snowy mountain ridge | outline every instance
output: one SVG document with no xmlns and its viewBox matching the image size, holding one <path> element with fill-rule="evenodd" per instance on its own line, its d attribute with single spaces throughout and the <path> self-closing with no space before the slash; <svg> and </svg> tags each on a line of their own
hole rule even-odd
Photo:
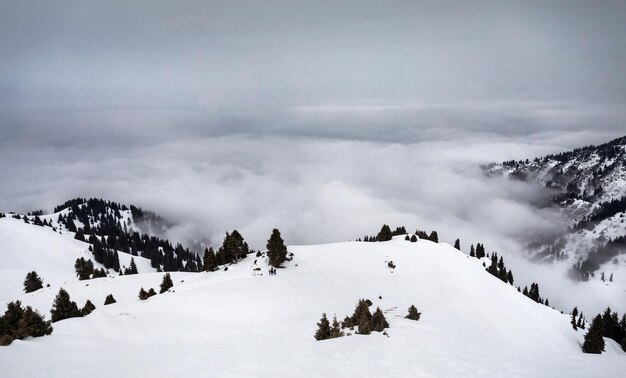
<svg viewBox="0 0 626 378">
<path fill-rule="evenodd" d="M 615 341 L 605 338 L 605 352 L 600 356 L 581 353 L 585 330 L 571 328 L 570 316 L 534 301 L 486 271 L 489 258 L 473 258 L 447 244 L 416 237 L 413 243 L 400 234 L 385 242 L 354 242 L 287 247 L 294 258 L 274 275 L 269 275 L 266 253 L 250 251 L 249 257 L 208 272 L 170 272 L 174 287 L 145 301 L 138 298 L 139 289 L 158 288 L 164 273 L 155 272 L 150 259 L 120 251 L 120 266 L 128 264 L 131 257 L 137 262 L 139 274 L 121 275 L 111 272 L 110 276 L 79 281 L 72 266 L 78 257 L 90 257 L 90 244 L 74 237 L 88 222 L 75 222 L 77 233 L 34 225 L 9 216 L 0 219 L 0 299 L 4 304 L 18 300 L 48 317 L 56 295 L 62 287 L 80 307 L 89 299 L 97 307 L 90 315 L 55 321 L 53 335 L 14 341 L 9 347 L 0 347 L 0 364 L 10 377 L 68 377 L 89 375 L 99 377 L 171 376 L 176 375 L 245 377 L 254 376 L 444 376 L 449 377 L 484 376 L 587 376 L 591 368 L 600 375 L 619 377 L 626 367 L 626 354 Z M 386 335 L 376 332 L 368 336 L 345 330 L 353 335 L 317 342 L 313 337 L 321 313 L 341 317 L 351 313 L 357 300 L 367 298 L 383 310 L 389 324 Z M 44 288 L 24 294 L 21 287 L 25 274 L 35 269 L 44 281 Z M 405 318 L 408 306 L 415 305 L 423 315 L 418 322 Z M 56 226 L 62 228 L 68 209 L 63 209 L 43 221 L 64 215 Z M 117 302 L 104 306 L 105 298 L 111 294 Z M 94 231 L 108 222 L 95 223 L 88 226 Z M 120 209 L 120 215 L 128 222 L 129 216 Z"/>
<path fill-rule="evenodd" d="M 488 175 L 505 175 L 512 178 L 543 186 L 552 192 L 554 203 L 560 207 L 569 226 L 564 235 L 560 235 L 549 243 L 542 241 L 529 246 L 530 257 L 542 261 L 567 260 L 574 264 L 571 274 L 573 278 L 586 280 L 597 271 L 610 270 L 609 265 L 619 265 L 621 269 L 626 269 L 626 259 L 623 255 L 626 251 L 626 137 L 622 137 L 601 145 L 585 147 L 566 152 L 523 161 L 508 161 L 483 167 Z"/>
</svg>

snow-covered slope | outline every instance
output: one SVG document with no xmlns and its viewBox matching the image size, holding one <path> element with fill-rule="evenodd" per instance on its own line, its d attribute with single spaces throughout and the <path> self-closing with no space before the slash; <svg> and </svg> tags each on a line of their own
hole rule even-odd
<svg viewBox="0 0 626 378">
<path fill-rule="evenodd" d="M 76 377 L 81 376 L 112 377 L 230 376 L 234 377 L 425 376 L 457 377 L 478 376 L 490 377 L 621 376 L 626 368 L 626 356 L 613 341 L 607 339 L 607 352 L 601 355 L 585 355 L 580 351 L 584 331 L 573 331 L 568 316 L 532 301 L 485 271 L 480 261 L 469 257 L 448 245 L 422 240 L 412 244 L 398 237 L 389 242 L 375 243 L 353 242 L 314 246 L 290 246 L 295 258 L 274 276 L 267 275 L 267 264 L 264 258 L 249 257 L 228 269 L 210 273 L 172 273 L 174 287 L 168 292 L 141 302 L 136 296 L 140 288 L 157 287 L 163 274 L 151 273 L 83 281 L 58 281 L 37 292 L 10 297 L 48 313 L 59 286 L 63 286 L 80 306 L 89 298 L 98 308 L 87 317 L 68 319 L 55 323 L 52 336 L 14 342 L 10 347 L 0 348 L 0 362 L 3 377 Z M 368 298 L 383 309 L 390 324 L 389 334 L 355 335 L 324 341 L 314 341 L 313 335 L 322 312 L 342 318 L 351 314 L 358 298 Z M 42 277 L 60 275 L 66 269 L 64 264 L 51 265 L 39 270 Z M 424 314 L 418 323 L 402 318 L 412 303 Z M 112 292 L 119 303 L 102 306 L 105 296 Z M 11 258 L 16 248 L 0 250 L 4 257 Z M 391 270 L 387 263 L 391 259 L 397 268 Z M 6 267 L 0 264 L 0 275 Z"/>
<path fill-rule="evenodd" d="M 89 250 L 89 244 L 74 239 L 73 234 L 59 228 L 56 232 L 49 227 L 41 227 L 25 223 L 20 220 L 6 217 L 0 219 L 0 257 L 2 261 L 0 265 L 0 302 L 5 303 L 23 292 L 23 282 L 28 272 L 36 271 L 43 280 L 44 285 L 49 284 L 54 287 L 71 282 L 79 282 L 74 270 L 74 264 L 77 258 L 82 257 L 93 260 L 93 255 Z M 139 272 L 155 272 L 150 265 L 150 261 L 139 256 L 133 256 Z M 124 253 L 119 253 L 120 265 L 129 267 L 131 256 Z M 95 263 L 96 268 L 101 268 L 101 264 Z"/>
</svg>

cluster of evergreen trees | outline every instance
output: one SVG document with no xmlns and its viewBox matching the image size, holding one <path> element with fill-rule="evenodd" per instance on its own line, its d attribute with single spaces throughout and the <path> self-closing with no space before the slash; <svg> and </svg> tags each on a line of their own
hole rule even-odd
<svg viewBox="0 0 626 378">
<path fill-rule="evenodd" d="M 604 337 L 609 338 L 615 341 L 626 351 L 626 313 L 620 319 L 616 312 L 612 312 L 609 306 L 602 314 L 598 314 L 593 320 L 589 328 L 588 332 L 585 336 L 585 340 L 583 346 L 583 351 L 586 353 L 594 353 L 598 354 L 604 351 L 605 344 L 603 338 Z"/>
<path fill-rule="evenodd" d="M 479 243 L 478 242 L 475 249 L 473 243 L 470 247 L 470 257 L 475 257 L 479 259 L 486 257 L 485 249 L 483 244 Z"/>
<path fill-rule="evenodd" d="M 586 218 L 577 223 L 573 228 L 573 230 L 580 230 L 586 228 L 590 229 L 594 225 L 619 213 L 626 211 L 626 196 L 623 196 L 622 198 L 604 202 L 600 203 L 593 213 Z"/>
<path fill-rule="evenodd" d="M 545 301 L 540 295 L 539 284 L 532 282 L 529 290 L 527 286 L 525 286 L 521 293 L 536 302 L 540 304 L 544 304 L 549 307 L 549 301 L 546 297 Z M 518 288 L 518 292 L 520 290 L 519 286 Z"/>
<path fill-rule="evenodd" d="M 585 329 L 585 319 L 583 313 L 578 311 L 577 307 L 574 307 L 573 312 L 572 310 L 571 324 L 574 330 L 577 330 L 578 328 Z"/>
<path fill-rule="evenodd" d="M 212 247 L 205 249 L 201 266 L 203 271 L 215 271 L 221 265 L 236 263 L 255 251 L 250 249 L 244 239 L 238 231 L 234 230 L 231 234 L 227 232 L 222 245 L 216 253 Z M 269 264 L 278 269 L 284 262 L 289 260 L 288 251 L 278 229 L 273 229 L 272 233 L 266 244 L 268 260 Z M 256 255 L 261 255 L 258 251 Z"/>
<path fill-rule="evenodd" d="M 367 235 L 362 238 L 364 239 L 358 239 L 355 241 L 374 242 L 381 242 L 390 240 L 395 236 L 408 234 L 404 226 L 397 227 L 393 232 L 388 224 L 384 224 L 381 229 L 376 236 L 369 236 Z"/>
<path fill-rule="evenodd" d="M 198 271 L 202 264 L 202 260 L 196 253 L 192 252 L 178 244 L 174 247 L 168 240 L 145 234 L 141 234 L 129 228 L 129 224 L 123 223 L 120 211 L 128 211 L 128 207 L 112 202 L 99 199 L 81 199 L 69 200 L 64 204 L 55 208 L 55 212 L 68 209 L 68 213 L 59 215 L 58 222 L 66 227 L 69 231 L 76 232 L 76 238 L 94 244 L 93 251 L 97 261 L 103 264 L 108 269 L 113 269 L 119 272 L 119 257 L 116 261 L 113 251 L 119 251 L 150 259 L 152 267 L 165 271 L 185 271 L 194 272 Z M 130 209 L 133 220 L 136 224 L 144 222 L 154 223 L 163 221 L 158 216 L 131 205 Z M 84 227 L 76 227 L 75 221 L 79 221 Z M 100 245 L 98 251 L 95 245 L 96 243 Z"/>
<path fill-rule="evenodd" d="M 437 231 L 432 230 L 430 234 L 429 234 L 424 231 L 420 230 L 416 230 L 415 235 L 420 239 L 430 240 L 431 241 L 437 243 L 439 242 L 438 238 L 438 234 Z"/>
<path fill-rule="evenodd" d="M 572 278 L 587 282 L 594 272 L 600 269 L 600 266 L 610 261 L 626 250 L 626 236 L 621 236 L 610 240 L 603 245 L 596 248 L 590 252 L 585 260 L 576 262 L 572 267 L 569 273 Z"/>
<path fill-rule="evenodd" d="M 169 273 L 166 273 L 163 277 L 163 279 L 160 285 L 160 289 L 159 294 L 164 293 L 173 287 L 173 282 Z M 145 300 L 157 294 L 155 290 L 151 288 L 147 291 L 142 287 L 140 290 L 138 297 L 142 300 Z"/>
<path fill-rule="evenodd" d="M 496 252 L 493 252 L 491 256 L 491 265 L 486 269 L 489 273 L 498 278 L 504 282 L 513 285 L 514 280 L 513 276 L 512 271 L 507 269 L 504 264 L 502 256 L 498 259 L 498 256 Z"/>
<path fill-rule="evenodd" d="M 323 340 L 342 336 L 345 334 L 342 329 L 348 328 L 352 330 L 356 327 L 358 334 L 368 335 L 372 332 L 383 332 L 389 325 L 381 309 L 377 308 L 373 315 L 368 307 L 372 306 L 372 302 L 368 299 L 360 299 L 357 304 L 352 316 L 346 316 L 344 320 L 340 323 L 335 316 L 331 325 L 325 313 L 322 316 L 318 324 L 318 328 L 314 336 L 316 340 Z"/>
<path fill-rule="evenodd" d="M 77 277 L 81 280 L 93 279 L 98 278 L 107 277 L 107 271 L 103 268 L 94 268 L 94 264 L 90 259 L 86 260 L 85 258 L 81 257 L 76 260 L 74 267 Z M 131 265 L 135 263 L 131 258 Z"/>
<path fill-rule="evenodd" d="M 68 292 L 61 287 L 55 299 L 51 311 L 51 318 L 52 322 L 55 322 L 69 318 L 85 316 L 89 314 L 95 309 L 95 305 L 88 299 L 82 309 L 79 309 L 76 302 L 72 301 Z"/>
<path fill-rule="evenodd" d="M 7 303 L 7 309 L 4 314 L 0 317 L 0 346 L 5 346 L 10 344 L 14 339 L 23 339 L 29 337 L 38 337 L 52 334 L 53 328 L 50 321 L 46 321 L 44 317 L 37 310 L 33 310 L 30 306 L 23 308 L 20 301 Z"/>
</svg>

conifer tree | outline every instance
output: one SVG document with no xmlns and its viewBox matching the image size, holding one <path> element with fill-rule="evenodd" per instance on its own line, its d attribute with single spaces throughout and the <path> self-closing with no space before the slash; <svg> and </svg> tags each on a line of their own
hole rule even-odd
<svg viewBox="0 0 626 378">
<path fill-rule="evenodd" d="M 357 331 L 359 334 L 368 335 L 371 333 L 372 329 L 372 325 L 371 318 L 367 319 L 369 318 L 364 314 L 362 314 L 358 322 Z"/>
<path fill-rule="evenodd" d="M 27 294 L 28 293 L 35 291 L 42 288 L 43 287 L 43 283 L 41 279 L 35 271 L 34 271 L 27 273 L 24 283 L 24 290 Z"/>
<path fill-rule="evenodd" d="M 391 240 L 393 236 L 390 227 L 386 224 L 384 224 L 381 229 L 377 235 L 376 240 L 380 242 L 384 241 L 388 241 Z"/>
<path fill-rule="evenodd" d="M 134 260 L 135 259 L 131 257 L 130 264 L 130 266 L 127 272 L 125 272 L 126 275 L 131 274 L 138 274 L 138 270 L 136 264 Z"/>
<path fill-rule="evenodd" d="M 156 295 L 156 293 L 154 289 L 152 288 L 150 288 L 148 292 L 148 297 L 151 297 Z"/>
<path fill-rule="evenodd" d="M 574 330 L 577 330 L 577 321 L 578 311 L 577 307 L 574 307 L 572 314 L 571 323 Z"/>
<path fill-rule="evenodd" d="M 76 260 L 74 267 L 77 277 L 81 280 L 86 280 L 90 278 L 94 270 L 94 266 L 92 260 L 85 260 L 82 256 Z"/>
<path fill-rule="evenodd" d="M 73 317 L 80 317 L 81 315 L 80 311 L 77 306 L 76 302 L 71 301 L 69 293 L 62 288 L 59 291 L 59 292 L 55 298 L 51 311 L 51 318 L 52 322 L 56 322 L 65 319 Z"/>
<path fill-rule="evenodd" d="M 269 260 L 269 264 L 274 267 L 277 268 L 281 266 L 281 264 L 287 260 L 287 248 L 284 244 L 284 242 L 278 229 L 273 229 L 272 233 L 266 244 L 267 250 L 267 255 Z"/>
<path fill-rule="evenodd" d="M 414 305 L 411 305 L 408 310 L 408 314 L 404 317 L 411 320 L 419 321 L 421 316 L 421 314 Z"/>
<path fill-rule="evenodd" d="M 112 294 L 109 294 L 105 299 L 104 305 L 108 305 L 111 304 L 116 303 L 116 301 Z"/>
<path fill-rule="evenodd" d="M 378 332 L 383 332 L 385 328 L 389 328 L 389 325 L 385 318 L 383 313 L 381 309 L 379 308 L 378 307 L 372 316 L 372 330 Z"/>
<path fill-rule="evenodd" d="M 163 293 L 173 287 L 173 283 L 169 273 L 166 273 L 163 278 L 162 282 L 160 286 L 160 293 Z"/>
<path fill-rule="evenodd" d="M 140 291 L 138 295 L 138 296 L 140 300 L 145 300 L 149 298 L 148 292 L 145 291 L 143 287 L 141 287 Z"/>
<path fill-rule="evenodd" d="M 414 243 L 415 242 L 417 242 L 417 236 L 414 234 L 413 234 L 410 239 L 410 241 Z"/>
<path fill-rule="evenodd" d="M 323 313 L 322 318 L 321 318 L 319 323 L 317 323 L 318 327 L 318 328 L 314 336 L 316 340 L 320 341 L 321 340 L 325 340 L 330 338 L 331 336 L 331 329 L 330 324 L 327 318 L 326 313 Z"/>
<path fill-rule="evenodd" d="M 330 338 L 336 338 L 344 336 L 344 332 L 342 331 L 341 326 L 335 314 L 333 318 L 332 324 L 330 332 Z"/>
<path fill-rule="evenodd" d="M 475 251 L 473 243 L 470 248 L 470 257 L 476 257 L 475 255 Z"/>
<path fill-rule="evenodd" d="M 205 249 L 203 260 L 203 271 L 211 271 L 209 272 L 215 271 L 218 267 L 218 261 L 214 251 L 212 247 Z"/>
<path fill-rule="evenodd" d="M 27 306 L 22 315 L 19 321 L 17 330 L 14 338 L 23 339 L 27 337 L 38 337 L 51 334 L 53 330 L 50 321 L 46 321 L 44 317 L 37 310 L 33 310 L 30 306 Z"/>
<path fill-rule="evenodd" d="M 438 235 L 436 231 L 432 231 L 428 239 L 436 243 L 438 243 Z"/>
<path fill-rule="evenodd" d="M 588 332 L 585 336 L 583 346 L 582 348 L 585 353 L 599 354 L 603 352 L 605 348 L 605 344 L 603 338 L 604 327 L 601 315 L 597 315 L 593 320 Z"/>
<path fill-rule="evenodd" d="M 89 315 L 92 311 L 96 309 L 96 306 L 89 300 L 87 300 L 84 306 L 81 310 L 82 317 L 83 316 L 85 316 Z"/>
<path fill-rule="evenodd" d="M 459 250 L 461 249 L 460 244 L 460 239 L 456 239 L 454 245 L 454 249 L 455 247 L 458 251 Z"/>
</svg>

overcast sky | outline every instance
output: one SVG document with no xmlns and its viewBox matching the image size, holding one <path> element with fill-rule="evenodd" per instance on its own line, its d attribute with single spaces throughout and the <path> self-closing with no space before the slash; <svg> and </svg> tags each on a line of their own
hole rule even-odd
<svg viewBox="0 0 626 378">
<path fill-rule="evenodd" d="M 528 157 L 587 144 L 604 142 L 625 133 L 626 95 L 626 3 L 622 1 L 296 1 L 191 1 L 133 0 L 86 1 L 1 1 L 0 15 L 0 209 L 22 211 L 53 206 L 75 196 L 98 196 L 151 208 L 179 222 L 178 237 L 205 238 L 218 242 L 225 230 L 239 227 L 258 249 L 274 226 L 282 226 L 290 242 L 303 243 L 346 240 L 374 230 L 383 222 L 405 222 L 408 227 L 444 228 L 449 239 L 459 234 L 484 238 L 494 230 L 513 240 L 524 231 L 557 224 L 551 215 L 529 210 L 524 201 L 541 195 L 507 182 L 483 181 L 478 163 Z"/>
</svg>

